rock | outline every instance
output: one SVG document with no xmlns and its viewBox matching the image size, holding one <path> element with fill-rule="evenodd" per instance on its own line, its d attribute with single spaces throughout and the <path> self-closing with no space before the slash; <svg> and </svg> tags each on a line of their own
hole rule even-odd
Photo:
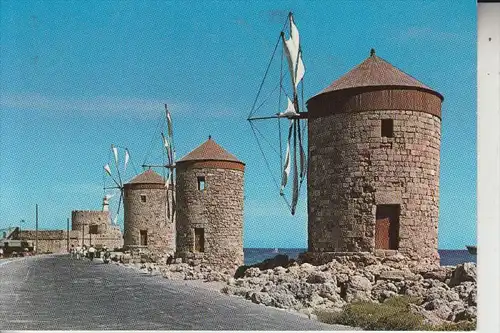
<svg viewBox="0 0 500 333">
<path fill-rule="evenodd" d="M 477 269 L 476 264 L 468 262 L 470 263 L 458 264 L 453 272 L 448 286 L 452 287 L 460 284 L 463 282 L 469 281 L 473 282 L 477 282 Z"/>
<path fill-rule="evenodd" d="M 257 268 L 251 267 L 253 268 L 248 268 L 244 273 L 244 277 L 257 277 L 261 275 L 261 272 L 259 268 Z"/>
<path fill-rule="evenodd" d="M 445 293 L 445 300 L 449 302 L 459 301 L 460 299 L 459 295 L 455 292 L 452 290 L 447 290 Z"/>
<path fill-rule="evenodd" d="M 477 306 L 477 286 L 474 286 L 474 287 L 467 298 L 467 304 L 470 306 Z"/>
<path fill-rule="evenodd" d="M 281 266 L 277 266 L 279 267 L 276 267 L 272 270 L 274 274 L 280 275 L 281 274 L 285 274 L 287 271 L 288 270 Z"/>
<path fill-rule="evenodd" d="M 336 274 L 337 284 L 338 285 L 340 285 L 346 283 L 349 279 L 349 275 L 345 274 L 338 274 L 337 276 Z"/>
<path fill-rule="evenodd" d="M 376 281 L 376 277 L 370 272 L 364 271 L 363 270 L 362 275 L 365 277 L 372 283 Z"/>
<path fill-rule="evenodd" d="M 379 298 L 380 297 L 383 300 L 391 298 L 397 296 L 397 293 L 393 291 L 389 290 L 383 290 L 380 294 Z"/>
<path fill-rule="evenodd" d="M 288 290 L 296 299 L 301 300 L 310 300 L 311 296 L 316 292 L 317 288 L 318 287 L 314 284 L 310 284 L 303 282 L 294 281 L 288 285 Z"/>
<path fill-rule="evenodd" d="M 248 284 L 251 285 L 258 286 L 263 284 L 264 280 L 262 278 L 258 277 L 252 277 L 248 279 L 247 280 Z"/>
<path fill-rule="evenodd" d="M 310 308 L 300 309 L 299 313 L 304 314 L 309 319 L 313 320 L 317 320 L 317 316 L 314 314 L 312 309 Z"/>
<path fill-rule="evenodd" d="M 286 293 L 271 293 L 273 294 L 268 294 L 271 296 L 273 300 L 272 305 L 279 308 L 283 308 L 286 309 L 291 308 L 298 303 L 296 299 L 291 295 Z"/>
<path fill-rule="evenodd" d="M 243 265 L 239 267 L 238 267 L 234 275 L 235 280 L 236 279 L 244 277 L 245 271 L 251 266 Z"/>
<path fill-rule="evenodd" d="M 174 261 L 175 264 L 182 264 L 182 258 L 175 258 Z"/>
<path fill-rule="evenodd" d="M 252 294 L 250 298 L 253 303 L 259 304 L 263 304 L 267 306 L 268 306 L 272 305 L 273 301 L 273 300 L 269 294 L 261 292 L 256 292 Z"/>
<path fill-rule="evenodd" d="M 426 324 L 435 325 L 439 325 L 445 322 L 444 321 L 444 320 L 440 318 L 433 313 L 424 309 L 424 308 L 415 304 L 414 304 L 409 303 L 409 308 L 410 312 L 421 315 L 424 317 L 424 321 Z"/>
<path fill-rule="evenodd" d="M 235 280 L 235 286 L 240 287 L 247 287 L 249 286 L 249 282 L 246 280 L 242 278 L 240 278 Z"/>
<path fill-rule="evenodd" d="M 462 300 L 467 300 L 468 297 L 471 292 L 475 287 L 476 285 L 475 283 L 470 281 L 465 281 L 467 282 L 464 282 L 459 285 L 453 287 L 452 290 L 456 292 Z"/>
<path fill-rule="evenodd" d="M 471 306 L 464 309 L 456 314 L 454 320 L 455 322 L 464 321 L 471 321 L 476 319 L 477 317 L 477 310 L 475 306 Z"/>
<path fill-rule="evenodd" d="M 334 284 L 329 282 L 319 285 L 317 291 L 318 295 L 329 300 L 333 302 L 338 302 L 342 300 L 338 292 L 340 291 L 338 287 Z"/>
<path fill-rule="evenodd" d="M 444 320 L 448 320 L 449 317 L 452 312 L 451 308 L 448 305 L 444 300 L 440 299 L 436 299 L 429 302 L 423 304 L 423 305 L 426 311 L 427 310 L 432 311 L 437 317 Z"/>
<path fill-rule="evenodd" d="M 130 263 L 132 258 L 130 254 L 123 254 L 125 255 L 121 256 L 120 261 L 121 263 L 126 264 Z"/>
<path fill-rule="evenodd" d="M 386 287 L 388 291 L 391 291 L 397 293 L 398 291 L 398 289 L 395 284 L 389 282 L 389 283 L 386 284 Z"/>
<path fill-rule="evenodd" d="M 364 291 L 371 291 L 372 287 L 371 283 L 366 277 L 362 276 L 355 275 L 350 277 L 348 284 L 348 288 L 351 288 L 355 290 Z"/>
<path fill-rule="evenodd" d="M 448 305 L 452 311 L 447 320 L 450 321 L 455 321 L 456 315 L 464 311 L 465 309 L 464 304 L 460 301 L 453 301 L 449 303 L 448 304 Z"/>
<path fill-rule="evenodd" d="M 424 298 L 424 302 L 428 302 L 436 300 L 441 300 L 446 299 L 446 295 L 447 291 L 444 288 L 440 287 L 432 287 L 425 291 Z"/>
<path fill-rule="evenodd" d="M 451 277 L 451 270 L 448 268 L 444 267 L 440 267 L 430 271 L 424 271 L 420 272 L 420 276 L 421 274 L 424 279 L 433 279 L 438 280 L 442 282 L 443 282 L 447 281 L 445 280 Z"/>
<path fill-rule="evenodd" d="M 307 278 L 306 282 L 315 284 L 318 283 L 324 283 L 331 279 L 331 275 L 328 273 L 323 272 L 319 272 L 313 271 Z"/>
<path fill-rule="evenodd" d="M 414 281 L 419 279 L 417 275 L 410 272 L 411 271 L 399 270 L 392 270 L 388 271 L 381 271 L 379 277 L 379 279 L 395 281 L 412 280 Z"/>
<path fill-rule="evenodd" d="M 300 265 L 300 269 L 303 270 L 307 271 L 314 270 L 315 268 L 314 266 L 308 263 L 304 263 Z"/>
<path fill-rule="evenodd" d="M 401 262 L 407 260 L 407 258 L 405 258 L 405 256 L 400 253 L 396 253 L 396 254 L 391 255 L 387 257 L 382 260 L 382 263 L 393 262 Z"/>
</svg>

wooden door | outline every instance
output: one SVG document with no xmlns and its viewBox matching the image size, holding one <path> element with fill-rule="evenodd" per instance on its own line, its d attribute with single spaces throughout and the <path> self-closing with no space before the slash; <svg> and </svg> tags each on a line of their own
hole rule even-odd
<svg viewBox="0 0 500 333">
<path fill-rule="evenodd" d="M 147 238 L 147 230 L 140 230 L 140 245 L 145 246 L 147 246 L 148 239 Z"/>
<path fill-rule="evenodd" d="M 195 252 L 204 252 L 204 229 L 202 228 L 195 228 Z"/>
<path fill-rule="evenodd" d="M 390 221 L 389 217 L 384 217 L 386 218 L 380 218 L 376 220 L 375 233 L 375 248 L 378 249 L 390 249 Z"/>
</svg>

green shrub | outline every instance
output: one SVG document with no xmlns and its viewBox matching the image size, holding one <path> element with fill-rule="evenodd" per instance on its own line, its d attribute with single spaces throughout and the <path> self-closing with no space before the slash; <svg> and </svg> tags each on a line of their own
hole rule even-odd
<svg viewBox="0 0 500 333">
<path fill-rule="evenodd" d="M 404 296 L 398 296 L 386 300 L 384 303 L 376 303 L 365 301 L 354 302 L 345 306 L 341 312 L 335 312 L 323 310 L 315 311 L 318 320 L 330 324 L 339 324 L 361 328 L 365 330 L 414 330 L 437 331 L 466 331 L 475 330 L 477 324 L 468 322 L 454 323 L 432 326 L 424 323 L 424 318 L 421 314 L 411 313 L 409 304 L 421 304 L 422 299 L 414 297 Z"/>
<path fill-rule="evenodd" d="M 430 328 L 430 330 L 435 331 L 474 331 L 478 328 L 476 322 L 460 321 L 462 322 L 452 323 L 446 323 L 439 325 L 434 326 Z"/>
</svg>

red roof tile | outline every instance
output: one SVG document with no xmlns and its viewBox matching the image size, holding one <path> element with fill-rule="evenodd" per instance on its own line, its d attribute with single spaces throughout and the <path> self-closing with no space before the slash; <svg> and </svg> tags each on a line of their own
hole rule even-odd
<svg viewBox="0 0 500 333">
<path fill-rule="evenodd" d="M 326 93 L 336 91 L 355 88 L 366 87 L 386 86 L 405 87 L 411 87 L 423 89 L 438 95 L 443 100 L 443 96 L 422 83 L 389 63 L 383 59 L 375 55 L 375 51 L 372 49 L 370 56 L 360 64 L 344 75 L 335 81 L 329 86 L 317 94 L 316 96 Z"/>
<path fill-rule="evenodd" d="M 164 184 L 165 182 L 164 178 L 157 173 L 153 170 L 149 169 L 133 178 L 132 180 L 127 183 L 130 184 Z"/>
<path fill-rule="evenodd" d="M 176 162 L 194 161 L 209 160 L 226 161 L 230 161 L 242 163 L 235 156 L 228 152 L 209 137 L 209 139 Z"/>
</svg>

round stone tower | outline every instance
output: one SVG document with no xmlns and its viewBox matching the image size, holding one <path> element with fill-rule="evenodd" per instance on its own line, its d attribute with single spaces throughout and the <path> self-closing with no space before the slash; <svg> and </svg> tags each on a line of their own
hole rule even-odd
<svg viewBox="0 0 500 333">
<path fill-rule="evenodd" d="M 119 227 L 111 224 L 111 222 L 108 207 L 108 199 L 106 196 L 103 200 L 103 204 L 102 211 L 82 210 L 78 210 L 72 211 L 72 235 L 77 239 L 77 244 L 82 245 L 106 246 L 111 249 L 120 248 L 123 246 L 123 238 Z"/>
<path fill-rule="evenodd" d="M 91 225 L 100 230 L 110 223 L 109 211 L 102 211 L 80 210 L 72 211 L 72 230 L 84 232 L 86 235 L 89 233 L 89 229 Z"/>
<path fill-rule="evenodd" d="M 439 175 L 442 95 L 378 57 L 372 48 L 370 56 L 364 61 L 307 102 L 309 129 L 308 220 L 308 251 L 326 259 L 328 255 L 337 252 L 371 252 L 386 254 L 398 251 L 407 255 L 439 261 L 438 247 Z"/>
<path fill-rule="evenodd" d="M 232 269 L 243 264 L 243 202 L 244 170 L 245 164 L 225 150 L 210 138 L 176 163 L 177 228 L 177 249 L 176 256 L 181 258 L 198 260 L 220 268 Z"/>
<path fill-rule="evenodd" d="M 153 254 L 160 255 L 173 254 L 175 251 L 175 218 L 173 222 L 168 218 L 167 197 L 167 191 L 164 178 L 150 169 L 133 178 L 129 183 L 124 185 L 124 247 L 128 249 L 141 249 Z"/>
</svg>

